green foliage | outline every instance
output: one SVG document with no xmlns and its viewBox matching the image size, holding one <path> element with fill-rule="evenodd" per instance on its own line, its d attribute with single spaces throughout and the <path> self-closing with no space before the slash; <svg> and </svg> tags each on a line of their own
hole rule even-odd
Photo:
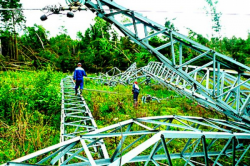
<svg viewBox="0 0 250 166">
<path fill-rule="evenodd" d="M 211 40 L 209 40 L 200 34 L 195 33 L 195 32 L 190 29 L 189 30 L 189 37 L 193 40 L 206 46 L 230 57 L 236 60 L 237 61 L 249 66 L 250 66 L 250 58 L 249 60 L 250 54 L 250 34 L 246 40 L 245 40 L 241 38 L 236 38 L 234 35 L 231 39 L 226 37 L 225 37 L 221 39 L 217 37 L 211 38 Z M 203 64 L 206 62 L 201 61 L 196 65 Z M 184 51 L 184 57 L 186 57 L 187 52 Z M 192 55 L 191 57 L 190 55 L 190 59 L 194 57 L 196 55 Z"/>
<path fill-rule="evenodd" d="M 61 111 L 60 106 L 61 102 L 60 85 L 59 87 L 60 79 L 66 76 L 59 72 L 55 72 L 49 68 L 38 72 L 1 72 L 0 75 L 0 105 L 0 134 L 2 138 L 0 142 L 2 146 L 0 146 L 0 164 L 1 164 L 55 144 L 59 142 L 59 137 L 60 119 Z M 133 99 L 131 91 L 132 87 L 119 85 L 115 87 L 103 86 L 88 78 L 85 79 L 85 90 L 83 95 L 95 119 L 99 128 L 103 127 L 126 120 L 140 117 L 170 115 L 195 116 L 203 116 L 213 118 L 224 118 L 219 113 L 209 110 L 207 110 L 196 103 L 184 97 L 178 95 L 174 92 L 159 85 L 150 86 L 146 85 L 140 85 L 139 105 L 138 109 L 133 107 Z M 141 97 L 148 94 L 163 99 L 160 103 L 154 101 L 144 104 L 141 103 Z M 183 141 L 175 140 L 170 147 L 172 153 L 180 152 L 180 148 L 183 147 Z M 116 149 L 114 147 L 117 142 L 110 139 L 106 139 L 107 147 L 111 153 Z M 118 92 L 116 93 L 103 93 L 103 91 Z M 173 163 L 179 163 L 176 159 Z M 140 166 L 140 163 L 135 164 Z M 90 91 L 87 89 L 93 89 Z"/>
<path fill-rule="evenodd" d="M 15 41 L 13 37 L 7 38 L 2 38 L 3 44 L 3 51 L 4 61 L 10 61 L 13 59 L 24 61 L 30 61 L 36 69 L 39 69 L 49 65 L 55 69 L 64 72 L 73 71 L 77 63 L 80 61 L 88 72 L 104 72 L 115 66 L 122 70 L 127 69 L 133 62 L 137 62 L 138 67 L 144 66 L 151 61 L 157 61 L 156 57 L 146 50 L 130 40 L 128 37 L 119 37 L 116 31 L 112 29 L 111 24 L 97 17 L 95 19 L 95 24 L 90 26 L 84 33 L 80 32 L 77 32 L 77 40 L 73 40 L 67 33 L 66 27 L 59 27 L 59 35 L 49 38 L 49 32 L 40 25 L 35 25 L 31 27 L 27 27 L 24 34 L 22 36 L 16 37 Z M 250 42 L 250 37 L 246 40 L 239 38 L 225 38 L 221 39 L 217 37 L 209 39 L 189 29 L 189 37 L 193 40 L 215 50 L 231 57 L 244 64 L 249 65 L 250 50 L 249 46 Z M 155 48 L 168 42 L 170 38 L 155 36 L 149 39 L 149 43 Z M 186 47 L 183 47 L 183 60 L 186 61 L 198 56 L 198 53 Z M 171 60 L 171 50 L 170 46 L 159 50 L 161 53 Z M 178 30 L 171 21 L 166 18 L 165 26 L 173 30 L 178 31 Z M 200 61 L 196 61 L 194 65 L 201 65 L 208 62 L 202 58 Z M 176 61 L 178 61 L 178 50 L 179 52 L 178 44 L 174 45 L 176 56 Z M 7 37 L 9 32 L 5 31 Z M 13 50 L 14 46 L 19 48 Z M 154 33 L 153 30 L 150 34 Z"/>
<path fill-rule="evenodd" d="M 205 0 L 209 6 L 210 8 L 211 9 L 206 9 L 207 11 L 207 15 L 208 13 L 212 15 L 212 22 L 214 23 L 212 27 L 212 28 L 215 32 L 219 33 L 221 29 L 220 21 L 221 13 L 218 13 L 216 7 L 217 2 L 218 4 L 218 0 Z"/>
<path fill-rule="evenodd" d="M 176 115 L 199 116 L 204 116 L 214 118 L 221 118 L 221 115 L 219 115 L 215 112 L 210 110 L 208 111 L 204 108 L 192 101 L 184 97 L 179 96 L 174 92 L 170 90 L 159 85 L 150 86 L 146 85 L 140 85 L 139 105 L 138 109 L 133 107 L 133 97 L 131 91 L 132 87 L 128 86 L 119 85 L 115 87 L 104 86 L 96 83 L 95 80 L 85 79 L 85 88 L 90 89 L 95 89 L 98 91 L 84 91 L 84 97 L 87 102 L 90 109 L 97 123 L 99 128 L 103 127 L 122 121 L 126 120 L 140 117 L 168 115 Z M 141 97 L 147 95 L 155 96 L 165 100 L 161 100 L 161 103 L 154 101 L 145 104 L 141 103 Z M 109 93 L 105 93 L 99 92 L 99 90 L 104 91 L 117 92 L 117 94 Z"/>
<path fill-rule="evenodd" d="M 22 10 L 0 10 L 0 19 L 1 26 L 0 33 L 2 29 L 3 30 L 6 30 L 10 32 L 15 32 L 15 26 L 22 27 L 24 27 L 23 26 L 25 22 L 26 21 Z M 0 7 L 3 8 L 12 8 L 17 9 L 22 7 L 22 5 L 20 2 L 20 0 L 0 0 Z"/>
<path fill-rule="evenodd" d="M 66 76 L 62 73 L 55 72 L 49 67 L 46 69 L 41 71 L 35 72 L 0 72 L 0 133 L 1 137 L 0 142 L 0 163 L 3 163 L 27 154 L 49 146 L 59 142 L 59 133 L 58 129 L 60 126 L 60 105 L 61 101 L 60 86 L 59 84 L 61 79 Z"/>
</svg>

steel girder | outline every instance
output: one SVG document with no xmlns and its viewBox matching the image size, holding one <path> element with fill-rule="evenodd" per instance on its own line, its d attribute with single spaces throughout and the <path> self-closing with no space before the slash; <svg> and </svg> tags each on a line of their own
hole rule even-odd
<svg viewBox="0 0 250 166">
<path fill-rule="evenodd" d="M 62 101 L 61 108 L 61 129 L 60 142 L 63 142 L 70 139 L 96 130 L 97 129 L 97 125 L 87 104 L 83 97 L 79 95 L 79 94 L 75 96 L 75 85 L 73 81 L 72 76 L 69 76 L 61 80 Z M 102 140 L 92 146 L 94 150 L 93 153 L 100 155 L 105 158 L 109 158 L 106 147 Z M 64 157 L 60 159 L 62 164 L 64 161 Z"/>
<path fill-rule="evenodd" d="M 117 68 L 115 67 L 110 70 L 104 74 L 105 73 L 99 73 L 99 76 L 95 77 L 92 77 L 92 79 L 97 80 L 101 84 L 112 86 L 115 86 L 119 84 L 125 85 L 130 84 L 134 83 L 131 81 L 136 80 L 140 77 L 145 78 L 147 77 L 140 72 L 143 70 L 138 69 L 136 65 L 136 63 L 133 63 L 128 69 L 123 72 L 122 72 Z M 117 74 L 115 74 L 116 72 Z M 118 70 L 118 73 L 117 72 Z"/>
<path fill-rule="evenodd" d="M 227 115 L 232 113 L 227 110 L 223 110 L 218 104 L 213 102 L 213 99 L 209 96 L 200 92 L 196 85 L 190 84 L 172 70 L 164 66 L 164 64 L 160 62 L 150 62 L 148 65 L 141 68 L 134 67 L 134 72 L 122 72 L 116 75 L 110 76 L 108 77 L 101 75 L 93 79 L 101 80 L 101 83 L 108 82 L 110 83 L 107 85 L 117 85 L 117 83 L 126 84 L 131 84 L 135 80 L 139 80 L 139 84 L 143 83 L 147 80 L 149 82 L 153 80 L 158 83 L 169 88 L 182 95 L 184 95 L 189 98 L 197 101 L 205 107 L 209 108 L 213 108 Z M 236 72 L 232 70 L 221 69 L 219 74 L 221 75 L 221 90 L 223 94 L 220 96 L 220 100 L 224 101 L 223 103 L 227 104 L 236 109 L 237 105 L 236 99 L 237 101 L 236 93 L 231 89 L 235 89 L 235 82 L 233 81 L 238 79 L 229 75 Z M 203 85 L 211 92 L 213 91 L 209 88 L 212 86 L 212 79 L 210 75 L 210 71 L 214 69 L 208 67 L 194 66 L 189 66 L 187 65 L 182 68 L 187 72 L 192 73 L 191 76 L 198 82 Z M 243 95 L 245 92 L 245 97 L 247 97 L 248 89 L 249 87 L 241 81 L 240 83 L 241 89 L 246 89 L 241 92 Z M 246 107 L 248 101 L 241 99 L 242 105 L 244 102 Z M 120 79 L 123 77 L 127 78 L 124 80 Z M 218 70 L 217 68 L 214 70 Z"/>
<path fill-rule="evenodd" d="M 250 152 L 250 127 L 240 122 L 196 117 L 174 116 L 160 116 L 158 117 L 151 117 L 132 119 L 100 129 L 91 132 L 65 141 L 58 144 L 39 151 L 8 163 L 8 165 L 24 165 L 32 159 L 38 159 L 32 164 L 48 164 L 53 165 L 57 164 L 62 156 L 68 155 L 68 158 L 60 165 L 70 165 L 74 166 L 79 165 L 83 166 L 86 165 L 115 165 L 138 162 L 144 165 L 153 164 L 158 166 L 160 161 L 171 165 L 178 159 L 178 165 L 196 165 L 200 164 L 207 165 L 223 165 L 230 164 L 237 165 L 245 163 L 248 159 Z M 100 143 L 101 139 L 109 143 L 109 153 L 110 157 L 106 159 L 91 152 L 93 145 Z"/>
<path fill-rule="evenodd" d="M 110 70 L 104 74 L 105 73 L 99 73 L 99 75 L 95 77 L 91 77 L 91 79 L 97 80 L 98 82 L 99 83 L 104 85 L 115 86 L 119 84 L 124 85 L 131 85 L 135 82 L 133 81 L 138 81 L 138 84 L 140 84 L 144 83 L 150 85 L 156 84 L 160 84 L 163 86 L 165 86 L 165 84 L 160 82 L 149 74 L 146 70 L 145 72 L 146 67 L 138 68 L 137 69 L 136 63 L 133 63 L 128 69 L 123 72 L 122 72 L 117 68 L 115 67 Z M 116 73 L 112 71 L 120 71 L 117 75 Z"/>
<path fill-rule="evenodd" d="M 221 54 L 192 40 L 185 36 L 163 26 L 145 17 L 138 13 L 123 7 L 110 0 L 87 0 L 84 4 L 85 6 L 102 18 L 116 26 L 124 35 L 129 36 L 131 40 L 148 50 L 160 60 L 163 64 L 161 69 L 171 70 L 174 76 L 191 87 L 195 87 L 195 90 L 189 90 L 183 93 L 189 96 L 195 95 L 194 99 L 203 103 L 209 101 L 211 106 L 214 108 L 224 112 L 228 116 L 239 121 L 243 120 L 249 122 L 250 120 L 249 115 L 250 110 L 249 106 L 250 100 L 250 67 L 240 63 L 227 56 Z M 164 45 L 154 46 L 150 45 L 149 38 L 163 36 L 169 38 Z M 189 60 L 183 57 L 183 51 L 188 49 L 191 49 L 197 56 Z M 209 80 L 205 80 L 206 84 L 197 79 L 197 74 L 202 74 L 204 76 L 209 74 Z M 167 47 L 170 47 L 171 53 L 168 58 L 160 52 Z M 131 20 L 131 23 L 122 23 L 119 19 L 122 15 Z M 192 68 L 193 65 L 202 61 L 204 65 L 197 68 Z M 144 33 L 140 33 L 140 28 L 144 28 Z M 149 35 L 148 31 L 154 32 Z M 205 86 L 209 83 L 209 86 Z M 187 70 L 185 69 L 189 66 Z"/>
<path fill-rule="evenodd" d="M 151 62 L 143 68 L 144 72 L 151 76 L 153 78 L 160 81 L 170 88 L 181 94 L 182 94 L 197 101 L 203 105 L 207 107 L 211 107 L 227 115 L 234 113 L 234 119 L 240 120 L 240 116 L 244 116 L 243 110 L 249 103 L 249 91 L 246 89 L 250 89 L 246 83 L 246 81 L 240 80 L 232 75 L 236 73 L 236 72 L 232 70 L 227 70 L 221 69 L 218 74 L 220 75 L 220 89 L 221 95 L 216 98 L 216 103 L 213 98 L 200 90 L 198 86 L 189 83 L 173 71 L 170 69 L 165 67 L 163 63 L 155 62 Z M 211 77 L 210 73 L 213 69 L 208 67 L 194 66 L 190 66 L 186 65 L 182 67 L 186 72 L 190 74 L 194 79 L 205 87 L 212 93 L 213 91 L 212 87 L 213 87 L 212 83 L 213 81 Z M 238 90 L 241 96 L 239 101 L 237 101 L 239 96 L 235 91 L 238 87 Z M 238 108 L 242 107 L 239 113 L 235 110 L 240 109 Z M 227 106 L 228 109 L 223 109 L 223 106 Z M 214 70 L 218 70 L 217 68 Z"/>
</svg>

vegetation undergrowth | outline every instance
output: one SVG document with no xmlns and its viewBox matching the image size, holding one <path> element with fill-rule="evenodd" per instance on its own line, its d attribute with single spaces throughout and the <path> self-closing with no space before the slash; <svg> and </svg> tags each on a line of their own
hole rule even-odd
<svg viewBox="0 0 250 166">
<path fill-rule="evenodd" d="M 0 111 L 0 163 L 4 163 L 36 151 L 43 148 L 59 143 L 60 129 L 61 96 L 60 91 L 60 81 L 67 75 L 62 73 L 53 71 L 50 67 L 42 71 L 26 72 L 0 72 L 0 79 Z M 115 87 L 106 86 L 99 84 L 94 80 L 89 78 L 85 78 L 84 92 L 83 95 L 96 121 L 99 128 L 133 118 L 155 116 L 171 115 L 194 116 L 198 116 L 214 118 L 223 118 L 223 116 L 212 110 L 207 110 L 191 100 L 179 95 L 172 91 L 159 85 L 147 86 L 149 85 L 140 85 L 139 105 L 137 109 L 133 107 L 132 90 L 132 86 L 127 86 L 119 85 Z M 153 101 L 146 103 L 141 103 L 141 97 L 148 94 L 162 99 L 160 103 Z M 113 144 L 106 148 L 112 150 Z"/>
<path fill-rule="evenodd" d="M 60 80 L 66 75 L 60 72 L 55 72 L 49 67 L 41 71 L 19 72 L 14 72 L 10 71 L 6 72 L 0 72 L 0 145 L 0 164 L 12 160 L 57 143 L 59 142 L 60 114 L 61 95 L 60 92 Z"/>
<path fill-rule="evenodd" d="M 104 127 L 125 120 L 142 117 L 157 116 L 171 115 L 194 116 L 213 118 L 223 118 L 223 115 L 219 114 L 213 110 L 208 110 L 195 102 L 183 96 L 181 96 L 169 89 L 160 85 L 155 85 L 151 86 L 147 85 L 140 85 L 139 104 L 138 108 L 134 108 L 133 103 L 132 85 L 130 86 L 119 85 L 114 87 L 107 86 L 99 84 L 94 80 L 90 79 L 85 79 L 85 90 L 83 95 L 98 125 L 98 128 Z M 148 95 L 154 96 L 162 100 L 158 103 L 157 101 L 152 101 L 148 103 L 142 103 L 141 97 Z M 115 93 L 108 93 L 110 92 L 117 92 Z"/>
</svg>

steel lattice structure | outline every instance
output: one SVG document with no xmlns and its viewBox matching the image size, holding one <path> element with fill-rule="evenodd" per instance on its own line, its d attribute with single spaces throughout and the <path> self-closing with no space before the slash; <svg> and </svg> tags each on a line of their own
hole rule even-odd
<svg viewBox="0 0 250 166">
<path fill-rule="evenodd" d="M 61 112 L 61 133 L 60 142 L 63 142 L 67 140 L 96 130 L 97 126 L 95 121 L 89 108 L 83 97 L 79 95 L 75 96 L 75 85 L 71 76 L 69 76 L 61 80 L 62 97 Z M 100 155 L 105 158 L 108 158 L 108 155 L 107 150 L 105 144 L 101 141 L 99 141 L 99 144 L 96 144 L 92 145 L 94 150 L 93 153 L 96 153 Z M 62 157 L 61 162 L 62 164 L 64 160 Z M 71 149 L 71 150 L 73 154 L 74 149 Z"/>
<path fill-rule="evenodd" d="M 163 116 L 159 117 L 151 117 L 132 119 L 100 129 L 94 131 L 74 138 L 26 156 L 8 163 L 8 165 L 23 165 L 17 163 L 27 162 L 33 158 L 37 158 L 42 155 L 44 157 L 40 161 L 33 164 L 46 164 L 55 165 L 63 155 L 70 155 L 61 165 L 93 165 L 115 165 L 137 162 L 147 165 L 151 162 L 156 165 L 160 165 L 156 162 L 162 162 L 167 161 L 170 166 L 175 159 L 182 159 L 178 161 L 182 165 L 196 165 L 200 164 L 211 165 L 224 165 L 226 160 L 234 165 L 239 165 L 250 152 L 250 128 L 249 126 L 239 122 L 205 118 L 176 116 Z M 105 159 L 100 156 L 98 157 L 95 153 L 91 153 L 91 150 L 94 150 L 92 146 L 96 144 L 102 144 L 101 140 L 110 142 L 111 149 L 109 149 L 109 153 L 110 157 Z M 245 158 L 244 163 L 250 159 Z"/>
<path fill-rule="evenodd" d="M 157 70 L 170 70 L 173 74 L 172 74 L 176 80 L 177 85 L 185 83 L 187 86 L 185 87 L 188 91 L 184 93 L 188 96 L 194 96 L 193 98 L 199 102 L 204 103 L 216 109 L 221 110 L 228 116 L 239 121 L 250 121 L 249 115 L 250 107 L 249 109 L 250 95 L 250 80 L 249 75 L 250 71 L 250 67 L 240 63 L 227 56 L 221 54 L 190 39 L 189 38 L 163 26 L 143 16 L 139 13 L 132 11 L 117 4 L 113 1 L 107 0 L 86 0 L 85 6 L 102 18 L 116 26 L 124 35 L 129 36 L 131 40 L 148 50 L 158 58 L 163 63 L 161 69 L 157 67 Z M 166 36 L 169 40 L 165 43 L 156 47 L 149 44 L 149 39 L 157 36 Z M 188 48 L 197 53 L 197 55 L 194 59 L 187 60 L 182 56 L 183 50 Z M 168 58 L 161 53 L 162 48 L 171 47 L 171 56 Z M 125 24 L 117 19 L 117 17 L 124 15 L 133 22 Z M 186 66 L 192 65 L 199 61 L 204 62 L 204 65 L 197 68 L 188 67 L 188 71 Z M 206 79 L 205 75 L 209 75 L 209 83 L 202 83 L 201 80 L 196 80 L 200 77 Z M 139 27 L 144 27 L 144 33 L 139 33 Z M 203 68 L 210 68 L 208 74 Z M 147 33 L 153 29 L 153 34 Z M 231 69 L 226 71 L 221 69 Z M 187 88 L 188 85 L 193 88 Z M 209 87 L 205 86 L 208 84 Z"/>
<path fill-rule="evenodd" d="M 193 98 L 197 101 L 221 111 L 228 116 L 238 121 L 244 121 L 250 124 L 250 110 L 249 106 L 250 100 L 250 67 L 240 63 L 225 55 L 219 53 L 192 40 L 187 37 L 161 25 L 136 12 L 121 6 L 110 0 L 86 0 L 85 2 L 77 0 L 72 2 L 72 5 L 77 8 L 77 5 L 81 2 L 78 9 L 82 11 L 82 5 L 85 5 L 88 9 L 97 14 L 97 16 L 102 18 L 109 22 L 118 28 L 124 35 L 128 36 L 131 40 L 144 48 L 157 57 L 162 64 L 161 69 L 156 70 L 169 70 L 173 75 L 176 80 L 175 84 L 180 85 L 184 84 L 185 94 L 188 96 L 194 96 Z M 164 44 L 157 46 L 152 46 L 149 41 L 150 38 L 155 37 L 160 37 L 163 36 L 168 39 Z M 190 48 L 197 57 L 188 60 L 183 57 L 183 52 Z M 171 55 L 165 56 L 161 50 L 170 47 Z M 132 22 L 130 23 L 124 23 L 118 19 L 124 16 Z M 57 12 L 54 12 L 54 8 L 50 9 L 52 13 L 60 14 L 60 10 L 64 10 L 67 8 L 59 7 Z M 195 64 L 200 64 L 201 62 L 205 65 L 197 67 L 199 68 L 191 67 Z M 201 78 L 209 78 L 206 80 L 198 80 Z M 141 28 L 143 28 L 145 32 L 141 33 Z M 205 69 L 209 68 L 209 70 L 205 71 Z M 154 32 L 150 34 L 149 32 Z M 189 86 L 193 88 L 188 88 Z"/>
<path fill-rule="evenodd" d="M 132 119 L 102 129 L 98 129 L 86 103 L 82 97 L 73 96 L 73 83 L 70 76 L 61 82 L 63 92 L 62 107 L 61 143 L 9 162 L 7 165 L 54 165 L 59 163 L 63 165 L 121 165 L 138 162 L 147 165 L 159 165 L 159 162 L 165 162 L 172 166 L 177 158 L 180 165 L 221 165 L 230 164 L 235 165 L 248 164 L 250 150 L 250 120 L 249 116 L 250 88 L 250 68 L 228 57 L 206 47 L 172 30 L 160 25 L 136 12 L 123 7 L 110 0 L 88 0 L 84 1 L 74 0 L 68 0 L 69 8 L 64 8 L 60 6 L 56 9 L 48 8 L 52 13 L 57 14 L 64 10 L 82 10 L 84 5 L 98 16 L 113 24 L 125 35 L 157 57 L 160 62 L 152 62 L 143 68 L 137 69 L 134 63 L 126 72 L 109 77 L 108 72 L 105 79 L 99 78 L 103 81 L 109 80 L 108 84 L 129 84 L 131 80 L 141 78 L 145 81 L 149 77 L 163 85 L 171 88 L 181 94 L 193 99 L 205 106 L 213 108 L 233 119 L 229 121 L 223 120 L 195 117 L 173 116 L 151 117 Z M 167 38 L 166 43 L 158 46 L 151 46 L 149 39 L 157 36 Z M 187 49 L 192 50 L 197 57 L 187 60 L 183 55 Z M 119 19 L 122 15 L 130 19 L 132 23 L 122 23 Z M 164 55 L 162 50 L 170 47 L 171 55 Z M 107 150 L 104 143 L 109 143 L 109 149 Z M 68 13 L 67 17 L 72 17 L 73 13 Z M 48 16 L 43 16 L 41 20 L 46 20 Z M 204 66 L 195 66 L 203 62 Z M 144 32 L 140 33 L 143 27 Z M 154 32 L 149 34 L 150 30 Z"/>
<path fill-rule="evenodd" d="M 220 112 L 233 118 L 240 121 L 241 116 L 245 117 L 243 110 L 247 111 L 247 108 L 249 104 L 249 93 L 250 87 L 247 81 L 240 80 L 234 75 L 237 75 L 237 72 L 233 70 L 228 70 L 222 69 L 220 70 L 216 68 L 214 69 L 217 71 L 219 70 L 220 82 L 216 86 L 220 85 L 219 90 L 221 95 L 214 97 L 204 94 L 202 90 L 197 86 L 195 84 L 191 84 L 181 77 L 174 71 L 166 67 L 163 63 L 155 62 L 151 62 L 143 68 L 144 72 L 173 90 L 192 99 L 197 101 L 206 107 L 213 108 Z M 198 82 L 205 87 L 206 87 L 209 92 L 213 93 L 214 89 L 213 78 L 210 73 L 213 71 L 213 68 L 202 66 L 195 66 L 183 65 L 183 71 L 187 72 L 191 76 Z M 236 95 L 242 95 L 240 97 Z M 239 109 L 239 112 L 235 111 Z M 246 117 L 247 120 L 250 117 Z M 237 97 L 239 97 L 239 102 Z"/>
<path fill-rule="evenodd" d="M 132 85 L 136 79 L 138 82 L 138 84 L 142 84 L 144 83 L 149 85 L 156 84 L 160 84 L 164 86 L 166 85 L 160 82 L 156 79 L 147 71 L 146 72 L 146 67 L 138 68 L 137 69 L 136 63 L 133 63 L 128 69 L 123 72 L 122 72 L 116 67 L 112 68 L 112 69 L 105 73 L 99 73 L 99 75 L 95 77 L 91 77 L 91 79 L 97 80 L 97 82 L 104 85 L 115 86 L 119 84 L 124 85 Z"/>
<path fill-rule="evenodd" d="M 126 71 L 122 72 L 117 68 L 115 67 L 108 71 L 104 74 L 105 73 L 100 73 L 99 76 L 91 78 L 97 80 L 101 84 L 112 86 L 117 86 L 115 85 L 120 84 L 125 85 L 130 83 L 130 81 L 133 77 L 137 78 L 138 69 L 137 68 L 136 63 L 133 63 Z"/>
</svg>

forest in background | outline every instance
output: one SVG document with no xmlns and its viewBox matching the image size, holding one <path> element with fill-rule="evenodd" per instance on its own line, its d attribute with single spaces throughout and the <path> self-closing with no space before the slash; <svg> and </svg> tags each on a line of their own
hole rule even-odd
<svg viewBox="0 0 250 166">
<path fill-rule="evenodd" d="M 74 70 L 76 62 L 82 62 L 87 72 L 95 72 L 104 71 L 115 66 L 125 71 L 132 62 L 137 62 L 138 67 L 146 65 L 150 61 L 156 61 L 155 57 L 146 50 L 133 43 L 126 37 L 119 37 L 110 24 L 99 18 L 95 18 L 96 23 L 88 28 L 85 33 L 77 32 L 77 40 L 73 40 L 67 33 L 67 31 L 64 27 L 60 27 L 58 36 L 49 38 L 49 31 L 44 28 L 40 25 L 36 25 L 29 27 L 25 27 L 25 18 L 21 10 L 16 11 L 0 11 L 1 16 L 0 27 L 0 37 L 2 44 L 2 53 L 0 56 L 0 71 L 0 83 L 0 115 L 0 164 L 4 163 L 31 153 L 59 142 L 60 108 L 61 101 L 60 86 L 59 87 L 60 80 L 66 76 L 65 72 Z M 99 128 L 131 118 L 151 116 L 171 115 L 202 116 L 223 119 L 223 115 L 219 114 L 213 110 L 207 110 L 196 103 L 167 89 L 157 85 L 152 87 L 141 86 L 141 94 L 149 94 L 161 98 L 170 98 L 159 104 L 153 102 L 146 104 L 140 104 L 138 109 L 133 109 L 132 96 L 122 94 L 131 94 L 131 87 L 120 86 L 116 87 L 107 87 L 99 85 L 92 80 L 85 79 L 85 88 L 104 90 L 123 93 L 118 95 L 109 95 L 102 93 L 88 91 L 84 91 L 84 96 L 97 123 Z M 188 35 L 191 39 L 237 60 L 249 66 L 250 42 L 250 36 L 245 40 L 236 37 L 230 38 L 222 38 L 216 37 L 209 39 L 191 30 Z M 0 0 L 0 5 L 5 8 L 21 8 L 20 0 L 11 0 L 13 1 Z M 149 41 L 151 45 L 156 46 L 166 42 L 166 38 L 153 37 Z M 189 49 L 183 49 L 183 55 L 186 60 L 198 55 Z M 165 26 L 175 30 L 179 30 L 167 19 Z M 165 48 L 161 52 L 170 59 L 170 48 Z M 25 31 L 22 35 L 17 33 L 21 29 Z M 8 70 L 25 70 L 25 72 L 21 71 L 14 72 Z M 177 143 L 176 150 L 182 144 Z M 245 158 L 244 164 L 248 162 L 248 158 Z M 181 165 L 177 159 L 175 163 Z M 203 64 L 199 61 L 197 65 Z M 39 69 L 35 72 L 31 70 Z"/>
<path fill-rule="evenodd" d="M 74 40 L 67 34 L 67 30 L 63 26 L 59 28 L 59 34 L 54 37 L 49 38 L 49 31 L 42 26 L 36 24 L 31 27 L 26 27 L 25 22 L 25 18 L 21 10 L 17 10 L 13 11 L 0 11 L 1 15 L 0 27 L 0 36 L 2 48 L 2 53 L 0 56 L 0 70 L 19 69 L 40 69 L 49 65 L 53 67 L 55 70 L 65 72 L 74 70 L 76 62 L 82 62 L 85 69 L 89 72 L 95 72 L 104 71 L 113 67 L 117 67 L 124 70 L 136 61 L 139 67 L 146 65 L 150 61 L 155 61 L 158 60 L 145 49 L 130 41 L 128 37 L 119 36 L 117 32 L 112 28 L 111 24 L 97 17 L 95 19 L 95 24 L 90 26 L 84 33 L 80 32 L 76 33 L 78 39 Z M 250 62 L 250 34 L 246 40 L 234 37 L 230 38 L 224 37 L 213 37 L 209 39 L 189 29 L 189 33 L 188 37 L 197 42 L 226 55 L 236 60 L 249 66 Z M 21 8 L 22 6 L 19 0 L 15 0 L 11 3 L 7 1 L 0 0 L 1 7 L 10 8 Z M 157 36 L 150 39 L 149 43 L 153 46 L 158 46 L 168 41 L 168 38 L 160 37 Z M 183 51 L 184 60 L 188 60 L 198 55 L 190 49 L 186 48 Z M 166 19 L 165 26 L 178 32 L 178 30 L 170 21 Z M 160 51 L 167 57 L 171 59 L 170 48 L 166 48 Z M 16 33 L 22 29 L 22 34 Z M 201 62 L 196 65 L 202 65 L 202 62 Z M 176 45 L 176 50 L 178 50 L 178 46 Z"/>
</svg>

